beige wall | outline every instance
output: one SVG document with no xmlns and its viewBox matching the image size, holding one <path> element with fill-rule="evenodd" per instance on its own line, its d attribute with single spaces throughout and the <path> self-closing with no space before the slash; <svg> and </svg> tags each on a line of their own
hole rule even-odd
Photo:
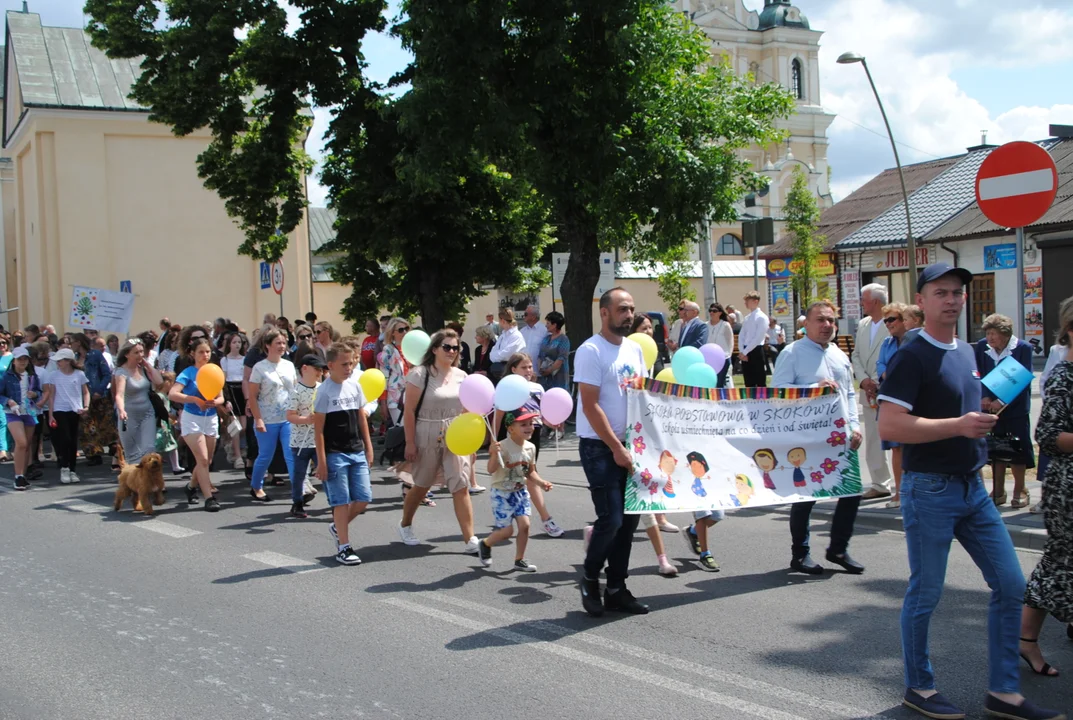
<svg viewBox="0 0 1073 720">
<path fill-rule="evenodd" d="M 206 189 L 197 174 L 196 157 L 207 145 L 207 136 L 176 138 L 163 126 L 149 123 L 143 114 L 31 111 L 7 153 L 15 159 L 14 206 L 14 243 L 8 237 L 9 267 L 14 259 L 16 286 L 9 286 L 7 305 L 19 304 L 22 309 L 8 318 L 8 324 L 47 323 L 64 328 L 72 285 L 118 290 L 120 281 L 131 280 L 136 299 L 131 332 L 155 327 L 162 315 L 185 325 L 227 315 L 244 327 L 256 326 L 264 312 L 280 313 L 280 298 L 270 290 L 260 290 L 258 263 L 236 254 L 244 237 L 214 192 Z M 309 310 L 311 287 L 308 253 L 308 230 L 304 221 L 292 234 L 283 260 L 285 271 L 284 314 L 294 319 Z"/>
</svg>

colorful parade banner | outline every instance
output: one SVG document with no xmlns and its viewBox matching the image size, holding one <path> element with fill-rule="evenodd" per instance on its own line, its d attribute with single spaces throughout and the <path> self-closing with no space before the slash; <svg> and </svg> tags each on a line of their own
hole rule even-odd
<svg viewBox="0 0 1073 720">
<path fill-rule="evenodd" d="M 640 513 L 757 507 L 858 495 L 862 491 L 857 452 L 849 450 L 850 434 L 846 407 L 838 393 L 828 388 L 759 388 L 744 390 L 702 389 L 648 380 L 644 389 L 629 390 L 626 444 L 634 459 L 634 472 L 626 487 L 626 513 Z"/>
<path fill-rule="evenodd" d="M 134 300 L 136 296 L 128 292 L 119 292 L 80 286 L 75 286 L 72 295 L 68 325 L 80 329 L 93 329 L 104 332 L 127 334 L 132 318 Z"/>
</svg>

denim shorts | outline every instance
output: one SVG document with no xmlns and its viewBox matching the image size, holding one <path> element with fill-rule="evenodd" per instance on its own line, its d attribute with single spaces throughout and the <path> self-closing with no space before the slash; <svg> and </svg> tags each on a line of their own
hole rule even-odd
<svg viewBox="0 0 1073 720">
<path fill-rule="evenodd" d="M 365 453 L 330 453 L 326 454 L 327 478 L 323 485 L 329 506 L 335 507 L 357 502 L 367 503 L 372 501 L 370 474 Z"/>
<path fill-rule="evenodd" d="M 498 529 L 510 526 L 514 518 L 524 516 L 529 517 L 531 513 L 530 495 L 525 488 L 513 491 L 500 490 L 493 487 L 490 491 L 490 501 L 494 518 L 494 527 Z"/>
<path fill-rule="evenodd" d="M 725 511 L 721 509 L 715 509 L 713 510 L 698 510 L 693 513 L 694 520 L 698 520 L 706 518 L 710 518 L 716 523 L 725 520 Z"/>
</svg>

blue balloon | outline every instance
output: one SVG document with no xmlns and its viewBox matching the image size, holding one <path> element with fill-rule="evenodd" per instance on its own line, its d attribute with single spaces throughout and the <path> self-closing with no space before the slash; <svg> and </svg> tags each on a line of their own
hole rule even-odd
<svg viewBox="0 0 1073 720">
<path fill-rule="evenodd" d="M 520 375 L 511 374 L 504 377 L 495 388 L 494 397 L 494 404 L 496 409 L 506 412 L 518 410 L 526 402 L 530 399 L 529 381 Z"/>
<path fill-rule="evenodd" d="M 672 369 L 676 378 L 684 381 L 689 368 L 698 363 L 704 364 L 704 357 L 700 350 L 694 347 L 684 347 L 676 351 L 672 359 Z"/>
<path fill-rule="evenodd" d="M 681 383 L 688 386 L 703 388 L 716 388 L 718 376 L 714 369 L 705 363 L 699 363 L 691 366 L 687 371 L 685 376 Z"/>
</svg>

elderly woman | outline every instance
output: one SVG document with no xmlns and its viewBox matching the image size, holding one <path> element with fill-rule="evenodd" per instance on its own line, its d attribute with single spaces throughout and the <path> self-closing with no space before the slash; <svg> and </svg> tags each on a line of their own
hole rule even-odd
<svg viewBox="0 0 1073 720">
<path fill-rule="evenodd" d="M 400 405 L 404 404 L 404 395 L 406 384 L 406 376 L 411 367 L 404 357 L 401 349 L 403 340 L 410 329 L 410 322 L 401 318 L 392 318 L 385 327 L 384 340 L 384 347 L 380 360 L 380 365 L 387 382 L 387 410 L 391 424 L 396 425 L 400 423 L 402 418 L 402 409 Z"/>
<path fill-rule="evenodd" d="M 71 335 L 70 344 L 79 364 L 83 366 L 88 382 L 91 399 L 90 405 L 82 420 L 82 448 L 88 466 L 102 465 L 102 456 L 105 448 L 115 448 L 118 442 L 115 410 L 111 391 L 112 373 L 102 353 L 92 347 L 89 339 L 83 332 Z M 117 456 L 113 451 L 113 470 L 119 469 Z"/>
<path fill-rule="evenodd" d="M 1029 386 L 1003 410 L 1003 405 L 985 385 L 983 389 L 982 411 L 995 413 L 1002 411 L 991 435 L 1000 440 L 1005 437 L 1015 438 L 1020 447 L 1018 452 L 1011 454 L 997 449 L 989 443 L 989 453 L 993 474 L 993 499 L 996 505 L 1003 505 L 1007 499 L 1005 491 L 1005 474 L 1007 465 L 1011 466 L 1014 479 L 1014 497 L 1010 507 L 1019 508 L 1030 506 L 1030 497 L 1024 486 L 1026 469 L 1035 467 L 1029 416 L 1031 390 Z M 1030 371 L 1032 370 L 1032 347 L 1013 336 L 1013 322 L 1008 316 L 993 314 L 985 318 L 982 328 L 986 337 L 975 345 L 975 353 L 980 378 L 984 377 L 1006 358 L 1011 356 Z"/>
<path fill-rule="evenodd" d="M 472 373 L 475 374 L 489 375 L 491 365 L 490 352 L 496 342 L 496 336 L 493 328 L 487 325 L 483 325 L 478 327 L 475 334 L 477 342 L 477 347 L 474 352 L 474 358 L 472 366 Z"/>
<path fill-rule="evenodd" d="M 548 333 L 542 340 L 538 362 L 540 383 L 545 390 L 568 387 L 570 373 L 569 366 L 570 342 L 563 330 L 565 318 L 561 313 L 554 311 L 546 315 L 545 322 Z"/>
<path fill-rule="evenodd" d="M 882 382 L 887 368 L 900 348 L 912 340 L 906 320 L 909 310 L 908 306 L 902 303 L 894 302 L 883 307 L 884 322 L 889 334 L 880 347 L 876 370 L 878 380 Z M 892 465 L 895 487 L 894 493 L 885 506 L 890 509 L 900 508 L 900 486 L 902 474 L 902 449 L 899 443 L 883 440 L 881 445 L 884 450 L 891 450 Z"/>
<path fill-rule="evenodd" d="M 1073 296 L 1060 303 L 1058 317 L 1060 330 L 1058 340 L 1062 359 L 1053 369 L 1047 381 L 1045 398 L 1035 433 L 1042 453 L 1047 453 L 1052 458 L 1044 479 L 1044 518 L 1047 534 L 1042 557 L 1027 583 L 1021 626 L 1021 656 L 1037 674 L 1052 676 L 1059 674 L 1043 659 L 1038 643 L 1039 634 L 1048 612 L 1067 625 L 1067 636 L 1073 640 Z"/>
</svg>

